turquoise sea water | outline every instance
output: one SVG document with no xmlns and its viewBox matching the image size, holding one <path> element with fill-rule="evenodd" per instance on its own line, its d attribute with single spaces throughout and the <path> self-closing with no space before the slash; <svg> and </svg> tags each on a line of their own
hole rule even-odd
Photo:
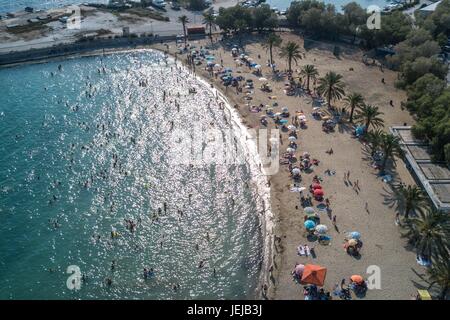
<svg viewBox="0 0 450 320">
<path fill-rule="evenodd" d="M 179 69 L 171 62 L 166 66 L 161 53 L 146 51 L 98 57 L 88 57 L 0 70 L 0 256 L 0 299 L 159 299 L 252 298 L 256 288 L 262 256 L 262 236 L 255 191 L 250 179 L 250 170 L 247 164 L 230 166 L 201 163 L 192 167 L 184 164 L 172 146 L 185 136 L 174 138 L 170 134 L 172 126 L 186 136 L 199 134 L 212 127 L 224 132 L 229 127 L 213 95 L 184 69 Z M 87 278 L 79 291 L 69 290 L 66 285 L 69 265 L 77 265 Z M 145 281 L 143 277 L 143 268 L 155 268 L 155 277 Z M 138 224 L 134 233 L 127 230 L 124 219 L 131 219 Z M 111 239 L 112 227 L 120 233 L 119 237 Z M 189 86 L 197 89 L 197 95 L 188 94 Z M 105 278 L 112 278 L 112 287 L 105 286 Z M 139 81 L 148 81 L 148 87 L 139 86 Z M 159 207 L 161 211 L 160 219 L 155 219 Z M 164 101 L 163 87 L 168 94 Z M 203 259 L 204 267 L 198 268 Z M 177 112 L 176 99 L 180 107 Z"/>
</svg>

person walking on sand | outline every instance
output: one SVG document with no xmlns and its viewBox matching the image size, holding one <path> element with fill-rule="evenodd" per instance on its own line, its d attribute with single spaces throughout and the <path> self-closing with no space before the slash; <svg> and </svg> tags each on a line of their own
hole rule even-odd
<svg viewBox="0 0 450 320">
<path fill-rule="evenodd" d="M 337 218 L 335 214 L 332 218 L 332 223 L 335 227 L 336 225 L 336 220 Z"/>
</svg>

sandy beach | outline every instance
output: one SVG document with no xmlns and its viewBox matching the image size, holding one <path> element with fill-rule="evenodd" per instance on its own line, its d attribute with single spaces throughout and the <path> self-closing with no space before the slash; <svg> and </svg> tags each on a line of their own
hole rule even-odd
<svg viewBox="0 0 450 320">
<path fill-rule="evenodd" d="M 405 239 L 401 238 L 399 230 L 394 222 L 395 208 L 392 204 L 392 193 L 390 187 L 379 178 L 376 171 L 370 166 L 364 146 L 356 139 L 352 137 L 351 130 L 344 124 L 336 128 L 335 132 L 326 134 L 322 131 L 321 122 L 312 119 L 312 99 L 306 96 L 299 97 L 289 96 L 283 93 L 285 79 L 275 79 L 270 68 L 266 66 L 268 55 L 261 45 L 257 36 L 243 39 L 244 52 L 263 66 L 262 73 L 272 86 L 273 93 L 265 93 L 259 90 L 258 78 L 245 66 L 237 68 L 231 53 L 231 45 L 239 44 L 237 39 L 227 40 L 210 45 L 209 39 L 191 42 L 196 48 L 207 45 L 213 55 L 227 67 L 240 70 L 239 74 L 256 82 L 251 105 L 270 104 L 269 96 L 277 96 L 278 110 L 287 105 L 291 114 L 303 110 L 308 118 L 307 129 L 300 129 L 297 153 L 308 152 L 321 163 L 309 174 L 303 174 L 302 185 L 309 186 L 314 175 L 321 176 L 325 195 L 331 202 L 332 215 L 337 217 L 336 230 L 326 212 L 320 213 L 321 223 L 327 225 L 332 238 L 331 245 L 325 246 L 307 241 L 303 224 L 303 209 L 300 204 L 299 194 L 290 192 L 291 183 L 290 172 L 285 164 L 276 175 L 270 176 L 272 209 L 275 216 L 275 234 L 282 239 L 276 243 L 271 282 L 269 288 L 269 299 L 303 299 L 302 286 L 294 282 L 291 273 L 296 263 L 310 263 L 328 267 L 325 289 L 331 291 L 336 284 L 356 273 L 368 278 L 368 266 L 379 266 L 381 274 L 381 289 L 368 290 L 366 299 L 410 299 L 417 288 L 428 287 L 421 277 L 426 270 L 415 262 L 415 253 L 409 250 Z M 303 51 L 307 54 L 294 69 L 300 69 L 303 64 L 315 64 L 321 77 L 330 70 L 343 74 L 346 92 L 360 92 L 368 103 L 378 106 L 384 114 L 385 130 L 394 125 L 413 124 L 413 120 L 407 111 L 401 110 L 399 103 L 407 98 L 404 92 L 393 87 L 398 73 L 362 63 L 362 52 L 353 48 L 343 48 L 343 54 L 337 59 L 327 45 L 318 44 Z M 234 88 L 227 89 L 205 71 L 205 65 L 196 66 L 196 72 L 212 83 L 226 95 L 231 103 L 238 105 L 242 121 L 250 128 L 260 128 L 260 113 L 249 112 L 242 94 L 237 94 Z M 363 247 L 358 260 L 346 254 L 343 246 L 346 232 L 357 231 L 362 234 Z M 394 179 L 411 185 L 415 182 L 400 159 L 395 168 Z M 315 258 L 296 255 L 299 244 L 306 244 L 310 247 L 315 247 Z M 303 49 L 303 38 L 287 33 L 280 34 L 284 42 L 297 41 Z M 174 54 L 178 51 L 176 44 L 153 45 L 153 47 Z M 344 174 L 349 170 L 351 184 L 358 180 L 360 191 L 356 192 L 352 187 L 344 182 Z M 288 67 L 275 53 L 274 58 L 280 71 Z M 282 133 L 282 152 L 288 144 L 287 133 Z M 332 104 L 340 109 L 344 104 L 340 101 Z M 331 155 L 325 153 L 331 146 L 335 152 Z M 325 174 L 326 169 L 336 172 L 331 176 Z M 275 128 L 274 123 L 269 120 L 268 128 Z M 394 101 L 394 108 L 389 105 L 390 99 Z M 386 84 L 380 83 L 383 77 Z"/>
</svg>

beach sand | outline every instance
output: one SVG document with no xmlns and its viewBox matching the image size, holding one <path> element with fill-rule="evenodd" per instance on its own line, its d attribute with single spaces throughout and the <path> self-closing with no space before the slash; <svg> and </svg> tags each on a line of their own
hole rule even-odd
<svg viewBox="0 0 450 320">
<path fill-rule="evenodd" d="M 306 151 L 321 162 L 310 174 L 302 173 L 302 185 L 308 187 L 314 175 L 322 176 L 325 195 L 331 202 L 332 215 L 336 215 L 338 231 L 333 228 L 331 219 L 326 212 L 320 213 L 321 223 L 327 225 L 333 241 L 327 246 L 307 241 L 303 224 L 303 211 L 299 199 L 299 194 L 290 192 L 291 181 L 287 166 L 281 166 L 278 173 L 270 177 L 272 210 L 275 216 L 275 234 L 282 239 L 275 247 L 272 282 L 269 286 L 269 299 L 303 299 L 302 286 L 293 281 L 291 273 L 295 263 L 310 263 L 328 267 L 325 289 L 331 291 L 334 285 L 354 274 L 368 278 L 367 267 L 374 265 L 380 267 L 381 289 L 368 290 L 366 299 L 410 299 L 418 288 L 429 287 L 421 277 L 426 270 L 415 262 L 415 253 L 408 248 L 406 240 L 400 237 L 399 229 L 394 222 L 396 207 L 392 202 L 392 193 L 390 187 L 376 176 L 377 171 L 371 168 L 364 146 L 352 136 L 351 131 L 345 124 L 336 128 L 335 132 L 327 134 L 322 131 L 321 122 L 311 118 L 312 105 L 309 97 L 286 96 L 283 92 L 285 79 L 274 79 L 271 69 L 265 65 L 269 57 L 257 35 L 241 39 L 246 53 L 262 66 L 263 76 L 268 79 L 274 90 L 271 94 L 259 91 L 259 76 L 254 76 L 246 66 L 240 67 L 242 77 L 254 79 L 255 87 L 251 105 L 272 104 L 273 100 L 268 99 L 269 95 L 276 95 L 279 107 L 275 108 L 275 112 L 281 111 L 281 107 L 288 106 L 291 116 L 297 111 L 303 110 L 308 117 L 308 129 L 298 131 L 298 155 Z M 367 66 L 362 63 L 362 51 L 341 45 L 342 53 L 338 59 L 333 54 L 330 45 L 316 43 L 305 50 L 306 56 L 293 69 L 300 69 L 303 64 L 314 64 L 322 77 L 328 71 L 342 73 L 347 92 L 355 91 L 362 94 L 368 103 L 378 106 L 384 112 L 385 130 L 394 125 L 413 125 L 414 121 L 407 111 L 400 110 L 400 102 L 406 99 L 405 92 L 393 87 L 398 73 L 374 66 Z M 210 77 L 203 64 L 196 67 L 196 72 L 212 83 L 226 95 L 232 104 L 237 104 L 243 121 L 248 127 L 259 128 L 260 115 L 266 112 L 250 113 L 242 94 L 237 95 L 234 88 L 225 89 L 221 82 Z M 223 65 L 236 70 L 236 64 L 227 45 L 240 44 L 237 38 L 214 43 L 212 52 L 218 63 L 223 59 Z M 362 235 L 363 246 L 360 260 L 346 254 L 343 247 L 345 233 L 358 230 Z M 413 185 L 413 179 L 402 161 L 398 159 L 393 178 Z M 298 256 L 296 247 L 301 244 L 306 244 L 310 247 L 315 247 L 316 258 Z M 344 183 L 344 173 L 349 171 L 352 184 L 359 179 L 360 193 Z M 289 33 L 282 33 L 283 42 L 291 40 L 305 46 L 301 37 Z M 279 70 L 287 69 L 286 62 L 277 56 L 278 49 L 274 49 L 274 58 Z M 211 46 L 210 39 L 191 42 L 198 49 L 202 46 Z M 287 133 L 282 133 L 283 143 L 280 148 L 283 152 L 288 145 Z M 176 43 L 168 43 L 168 52 L 174 54 L 177 50 Z M 328 176 L 323 172 L 328 169 L 336 171 L 335 176 Z M 166 44 L 151 46 L 166 52 Z M 326 152 L 331 146 L 335 153 L 329 156 Z M 273 121 L 269 121 L 269 128 L 275 128 Z M 336 102 L 335 106 L 341 108 L 343 102 Z M 186 55 L 178 55 L 178 59 L 186 59 Z M 394 101 L 394 108 L 389 105 L 390 99 Z M 383 77 L 386 84 L 380 83 Z"/>
</svg>

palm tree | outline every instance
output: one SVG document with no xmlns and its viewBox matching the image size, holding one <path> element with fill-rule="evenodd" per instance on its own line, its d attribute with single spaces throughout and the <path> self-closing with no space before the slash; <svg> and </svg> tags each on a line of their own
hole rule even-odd
<svg viewBox="0 0 450 320">
<path fill-rule="evenodd" d="M 280 36 L 279 36 L 274 33 L 270 33 L 265 42 L 263 43 L 263 47 L 267 49 L 269 51 L 270 59 L 270 63 L 273 69 L 274 62 L 273 59 L 273 47 L 277 47 L 281 44 L 282 40 Z"/>
<path fill-rule="evenodd" d="M 403 228 L 407 231 L 401 236 L 409 238 L 409 243 L 415 247 L 419 255 L 424 257 L 437 259 L 441 258 L 448 259 L 449 253 L 450 219 L 450 215 L 433 209 L 426 210 L 418 210 L 417 216 L 408 219 Z"/>
<path fill-rule="evenodd" d="M 400 138 L 391 134 L 383 134 L 381 140 L 381 149 L 383 152 L 383 158 L 381 166 L 381 169 L 384 170 L 386 166 L 387 160 L 391 158 L 392 160 L 395 156 L 402 157 L 403 155 L 403 151 L 400 145 Z"/>
<path fill-rule="evenodd" d="M 215 22 L 215 18 L 213 14 L 213 9 L 211 8 L 203 13 L 203 22 L 208 28 L 209 26 L 209 36 L 212 43 L 212 27 Z"/>
<path fill-rule="evenodd" d="M 450 264 L 449 260 L 437 259 L 427 271 L 429 278 L 431 282 L 430 287 L 436 283 L 441 289 L 439 296 L 439 300 L 445 300 L 447 295 L 448 290 L 450 286 Z"/>
<path fill-rule="evenodd" d="M 365 131 L 367 132 L 370 126 L 371 125 L 375 127 L 380 127 L 384 126 L 384 122 L 382 118 L 378 117 L 383 114 L 381 111 L 379 111 L 378 107 L 366 104 L 363 104 L 359 109 L 356 114 L 355 119 L 357 122 L 365 125 Z"/>
<path fill-rule="evenodd" d="M 285 46 L 281 48 L 280 57 L 288 59 L 287 60 L 289 73 L 292 73 L 292 67 L 291 69 L 292 61 L 294 61 L 297 65 L 298 59 L 302 59 L 301 50 L 300 52 L 300 47 L 297 43 L 290 41 L 285 45 Z"/>
<path fill-rule="evenodd" d="M 310 91 L 309 86 L 310 88 L 310 79 L 316 79 L 317 75 L 318 77 L 318 72 L 314 65 L 305 65 L 301 70 L 300 74 L 307 77 L 307 90 Z"/>
<path fill-rule="evenodd" d="M 187 16 L 185 15 L 183 15 L 178 18 L 178 22 L 180 22 L 181 23 L 183 27 L 184 38 L 185 48 L 186 46 L 187 41 L 186 24 L 190 22 Z"/>
<path fill-rule="evenodd" d="M 426 196 L 422 190 L 422 189 L 417 186 L 410 185 L 406 186 L 402 184 L 394 188 L 398 201 L 403 204 L 404 211 L 404 215 L 405 219 L 409 219 L 409 214 L 423 208 L 427 204 L 427 200 Z"/>
<path fill-rule="evenodd" d="M 370 154 L 372 158 L 379 149 L 380 149 L 382 138 L 383 135 L 385 134 L 383 130 L 379 129 L 376 129 L 378 130 L 368 132 L 367 135 L 367 139 L 370 145 L 371 152 Z"/>
<path fill-rule="evenodd" d="M 344 83 L 340 80 L 342 80 L 342 75 L 336 73 L 331 71 L 329 72 L 323 77 L 319 79 L 319 85 L 317 89 L 318 93 L 327 97 L 328 108 L 331 108 L 331 99 L 341 99 L 344 94 L 345 94 L 344 89 Z"/>
<path fill-rule="evenodd" d="M 360 107 L 364 104 L 364 99 L 362 95 L 358 93 L 351 93 L 344 99 L 346 106 L 350 108 L 350 116 L 349 121 L 352 122 L 353 122 L 353 116 L 355 108 Z"/>
</svg>

